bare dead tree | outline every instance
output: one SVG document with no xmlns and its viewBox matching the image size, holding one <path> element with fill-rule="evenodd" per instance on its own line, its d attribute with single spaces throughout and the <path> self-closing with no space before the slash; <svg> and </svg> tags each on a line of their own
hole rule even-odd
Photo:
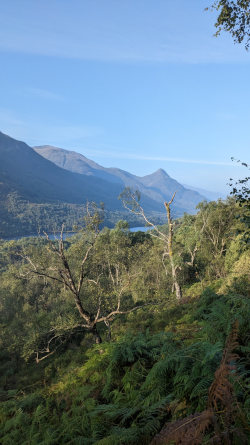
<svg viewBox="0 0 250 445">
<path fill-rule="evenodd" d="M 139 203 L 140 199 L 140 195 L 139 191 L 133 191 L 127 186 L 120 196 L 124 207 L 131 212 L 143 218 L 147 225 L 154 229 L 154 232 L 151 232 L 151 236 L 158 238 L 163 243 L 164 249 L 162 260 L 163 265 L 166 273 L 167 273 L 165 262 L 165 258 L 168 257 L 170 263 L 172 275 L 173 292 L 175 292 L 177 300 L 182 300 L 182 292 L 181 287 L 178 281 L 177 271 L 179 268 L 179 266 L 175 264 L 173 250 L 173 222 L 171 214 L 171 204 L 172 204 L 176 194 L 175 192 L 169 202 L 165 201 L 164 204 L 166 211 L 168 226 L 168 234 L 165 233 L 156 226 L 153 222 L 149 220 L 144 211 L 143 207 Z"/>
<path fill-rule="evenodd" d="M 170 262 L 171 267 L 173 284 L 175 291 L 177 300 L 180 300 L 182 297 L 182 290 L 177 278 L 177 267 L 179 267 L 175 265 L 173 253 L 173 222 L 172 220 L 170 207 L 174 199 L 176 192 L 175 192 L 169 202 L 164 202 L 164 205 L 166 209 L 168 224 L 168 236 L 167 243 L 168 247 L 167 250 Z"/>
</svg>

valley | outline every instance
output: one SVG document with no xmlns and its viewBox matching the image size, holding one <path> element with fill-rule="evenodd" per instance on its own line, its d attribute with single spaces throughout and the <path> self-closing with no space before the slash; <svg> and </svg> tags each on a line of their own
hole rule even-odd
<svg viewBox="0 0 250 445">
<path fill-rule="evenodd" d="M 33 148 L 0 132 L 0 237 L 6 238 L 37 233 L 44 231 L 50 232 L 59 231 L 63 223 L 66 230 L 72 230 L 73 226 L 81 223 L 87 202 L 104 203 L 105 212 L 104 223 L 109 227 L 113 227 L 117 221 L 123 219 L 127 220 L 131 227 L 141 225 L 141 219 L 125 210 L 118 198 L 122 191 L 127 187 L 140 192 L 141 197 L 140 202 L 144 209 L 153 221 L 159 224 L 165 222 L 164 200 L 168 200 L 176 192 L 172 211 L 175 218 L 181 217 L 185 212 L 195 214 L 197 204 L 207 198 L 197 192 L 184 187 L 166 173 L 163 169 L 159 169 L 150 175 L 140 177 L 116 168 L 105 168 L 90 160 L 78 153 L 49 146 L 36 147 Z"/>
</svg>

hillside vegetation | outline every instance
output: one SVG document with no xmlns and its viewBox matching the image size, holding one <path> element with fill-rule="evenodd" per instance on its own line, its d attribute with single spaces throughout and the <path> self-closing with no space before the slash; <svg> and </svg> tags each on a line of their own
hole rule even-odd
<svg viewBox="0 0 250 445">
<path fill-rule="evenodd" d="M 64 241 L 62 237 L 56 241 L 42 238 L 0 242 L 1 279 L 0 298 L 0 372 L 1 376 L 0 441 L 3 445 L 67 444 L 106 445 L 131 444 L 190 444 L 245 444 L 249 443 L 249 324 L 250 267 L 247 219 L 248 206 L 244 200 L 239 204 L 233 197 L 225 201 L 200 203 L 197 216 L 186 215 L 174 222 L 172 248 L 174 265 L 178 282 L 182 289 L 182 298 L 178 302 L 173 291 L 173 278 L 168 247 L 155 231 L 130 233 L 126 222 L 121 221 L 112 229 L 105 228 L 99 231 L 101 215 L 97 208 L 88 209 L 83 225 L 73 237 Z M 167 225 L 160 228 L 162 233 L 170 233 Z"/>
</svg>

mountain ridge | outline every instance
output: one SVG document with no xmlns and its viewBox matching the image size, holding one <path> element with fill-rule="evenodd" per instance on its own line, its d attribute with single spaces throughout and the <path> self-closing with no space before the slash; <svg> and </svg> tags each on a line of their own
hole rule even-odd
<svg viewBox="0 0 250 445">
<path fill-rule="evenodd" d="M 60 229 L 61 225 L 66 221 L 67 230 L 71 230 L 73 226 L 81 222 L 84 212 L 84 207 L 87 201 L 104 202 L 105 206 L 105 223 L 112 227 L 119 219 L 126 219 L 133 225 L 143 225 L 142 221 L 124 209 L 118 197 L 125 187 L 129 187 L 139 190 L 141 195 L 141 204 L 147 214 L 155 223 L 159 224 L 165 221 L 164 201 L 171 199 L 173 192 L 177 192 L 172 207 L 172 214 L 174 218 L 182 216 L 184 212 L 195 213 L 197 204 L 204 199 L 199 193 L 186 189 L 163 170 L 159 169 L 151 174 L 141 177 L 132 174 L 126 171 L 114 167 L 106 168 L 75 152 L 48 146 L 33 149 L 23 141 L 19 141 L 0 132 L 0 237 L 8 237 L 19 235 L 27 235 L 42 230 L 51 231 Z"/>
<path fill-rule="evenodd" d="M 97 198 L 104 199 L 105 195 L 103 192 L 103 180 L 98 180 L 91 178 L 87 178 L 83 175 L 73 173 L 59 167 L 49 160 L 41 156 L 30 147 L 22 141 L 18 141 L 0 132 L 0 178 L 5 181 L 2 184 L 7 190 L 19 192 L 24 198 L 40 202 L 51 202 L 56 201 L 76 203 L 83 202 L 84 199 L 88 199 L 87 192 L 92 187 L 92 194 Z M 117 190 L 110 187 L 110 195 L 112 199 L 117 195 Z M 107 203 L 111 200 L 108 196 Z"/>
<path fill-rule="evenodd" d="M 170 199 L 173 193 L 177 192 L 175 199 L 174 206 L 178 209 L 178 213 L 181 213 L 180 209 L 194 214 L 196 205 L 206 197 L 193 190 L 188 189 L 169 176 L 167 172 L 161 168 L 150 174 L 141 177 L 130 173 L 121 169 L 113 167 L 104 167 L 98 164 L 81 154 L 74 151 L 59 148 L 52 146 L 46 145 L 44 146 L 33 147 L 33 149 L 43 156 L 55 163 L 62 168 L 67 169 L 73 172 L 83 172 L 89 176 L 102 177 L 111 182 L 115 182 L 125 187 L 130 187 L 134 189 L 138 189 L 142 194 L 162 205 L 163 201 Z"/>
</svg>

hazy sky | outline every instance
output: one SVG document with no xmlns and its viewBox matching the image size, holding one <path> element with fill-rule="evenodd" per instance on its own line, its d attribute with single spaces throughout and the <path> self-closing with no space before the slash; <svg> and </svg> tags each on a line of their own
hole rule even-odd
<svg viewBox="0 0 250 445">
<path fill-rule="evenodd" d="M 213 37 L 215 16 L 203 9 L 212 3 L 208 0 L 0 0 L 0 130 L 31 145 L 49 144 L 78 151 L 105 166 L 117 166 L 140 176 L 150 173 L 159 168 L 164 168 L 171 176 L 184 183 L 217 191 L 225 191 L 229 176 L 240 177 L 246 175 L 244 169 L 233 165 L 230 156 L 249 162 L 250 98 L 250 52 L 245 51 L 244 46 L 234 45 L 230 36 Z"/>
</svg>

